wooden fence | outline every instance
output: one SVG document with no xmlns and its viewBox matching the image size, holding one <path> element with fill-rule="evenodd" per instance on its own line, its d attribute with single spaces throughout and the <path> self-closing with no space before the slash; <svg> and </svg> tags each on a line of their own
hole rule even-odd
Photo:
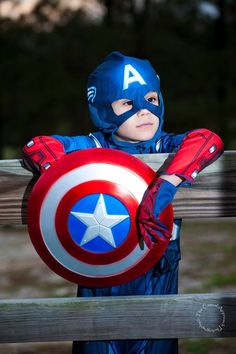
<svg viewBox="0 0 236 354">
<path fill-rule="evenodd" d="M 18 300 L 0 300 L 0 343 L 23 342 L 87 340 L 163 338 L 232 337 L 236 335 L 236 293 L 223 293 L 221 294 L 200 294 L 156 296 L 141 296 L 94 298 L 28 299 Z M 222 157 L 202 172 L 198 177 L 191 188 L 184 187 L 179 189 L 173 204 L 176 218 L 205 218 L 236 217 L 236 151 L 226 151 Z M 28 197 L 36 180 L 30 172 L 23 168 L 20 160 L 2 160 L 0 164 L 0 225 L 11 225 L 24 224 Z M 138 155 L 155 170 L 161 170 L 168 158 L 167 154 Z"/>
</svg>

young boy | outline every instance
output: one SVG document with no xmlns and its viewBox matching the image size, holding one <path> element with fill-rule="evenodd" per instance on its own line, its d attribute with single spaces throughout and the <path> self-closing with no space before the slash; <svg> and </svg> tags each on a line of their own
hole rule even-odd
<svg viewBox="0 0 236 354">
<path fill-rule="evenodd" d="M 149 61 L 125 56 L 118 52 L 111 52 L 89 77 L 88 84 L 88 104 L 93 123 L 100 130 L 85 136 L 79 136 L 71 137 L 55 135 L 50 137 L 42 136 L 32 139 L 24 148 L 23 154 L 27 165 L 40 173 L 44 173 L 65 154 L 81 149 L 105 147 L 121 150 L 132 154 L 153 153 L 176 153 L 161 176 L 156 176 L 144 196 L 138 212 L 137 221 L 139 230 L 144 240 L 149 248 L 161 238 L 171 238 L 167 250 L 154 267 L 140 277 L 128 283 L 108 288 L 92 288 L 78 287 L 78 295 L 83 297 L 102 296 L 168 294 L 176 294 L 178 290 L 178 263 L 180 259 L 179 233 L 181 220 L 175 220 L 172 236 L 159 219 L 160 212 L 173 200 L 178 186 L 182 183 L 190 184 L 201 170 L 220 156 L 223 150 L 222 140 L 215 134 L 206 129 L 197 129 L 183 134 L 175 135 L 162 131 L 164 110 L 164 106 L 160 88 L 160 81 Z M 174 354 L 178 352 L 177 339 L 170 340 L 109 341 L 80 343 L 74 347 L 74 353 L 87 353 L 94 354 L 98 353 L 141 354 Z"/>
</svg>

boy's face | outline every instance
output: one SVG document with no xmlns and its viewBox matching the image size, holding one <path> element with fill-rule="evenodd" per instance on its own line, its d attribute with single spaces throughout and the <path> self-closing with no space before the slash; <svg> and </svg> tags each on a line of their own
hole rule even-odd
<svg viewBox="0 0 236 354">
<path fill-rule="evenodd" d="M 158 128 L 160 123 L 159 118 L 148 110 L 145 108 L 140 110 L 125 121 L 120 126 L 116 132 L 115 136 L 117 140 L 129 142 L 133 143 L 141 141 L 146 141 L 152 139 L 156 132 Z M 118 116 L 132 109 L 133 105 L 133 101 L 128 99 L 120 99 L 112 103 L 112 108 L 114 112 Z M 156 92 L 148 92 L 144 97 L 146 100 L 154 105 L 159 106 L 159 100 L 158 96 Z"/>
</svg>

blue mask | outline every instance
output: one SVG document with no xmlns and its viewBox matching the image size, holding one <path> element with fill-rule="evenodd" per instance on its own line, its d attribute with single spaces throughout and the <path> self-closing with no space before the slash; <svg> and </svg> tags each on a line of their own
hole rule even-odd
<svg viewBox="0 0 236 354">
<path fill-rule="evenodd" d="M 89 76 L 87 92 L 89 108 L 92 120 L 95 126 L 104 132 L 113 133 L 118 129 L 123 122 L 142 109 L 147 109 L 152 113 L 158 117 L 160 121 L 158 131 L 160 131 L 163 123 L 164 106 L 162 96 L 160 90 L 160 80 L 155 71 L 148 60 L 143 60 L 126 56 L 118 52 L 111 52 L 105 59 Z M 113 110 L 111 104 L 115 101 L 120 99 L 127 99 L 133 101 L 132 108 L 128 111 L 120 115 L 116 115 Z M 157 92 L 159 99 L 159 106 L 153 104 L 144 98 L 147 92 Z"/>
</svg>

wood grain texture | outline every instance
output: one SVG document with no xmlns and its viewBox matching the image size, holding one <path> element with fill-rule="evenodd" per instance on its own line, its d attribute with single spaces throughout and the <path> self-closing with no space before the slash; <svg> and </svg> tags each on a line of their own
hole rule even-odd
<svg viewBox="0 0 236 354">
<path fill-rule="evenodd" d="M 191 188 L 187 187 L 181 187 L 178 191 L 173 204 L 176 218 L 198 218 L 221 217 L 232 217 L 236 216 L 236 151 L 226 151 L 218 160 L 201 172 Z M 27 201 L 36 179 L 30 172 L 23 168 L 21 160 L 2 160 L 0 163 L 0 225 L 15 224 L 24 224 L 25 220 Z M 146 155 L 135 155 L 144 161 L 156 171 L 162 171 L 168 159 L 173 155 L 163 154 L 144 154 Z"/>
<path fill-rule="evenodd" d="M 19 300 L 0 300 L 0 342 L 29 342 L 78 340 L 97 340 L 155 338 L 231 337 L 236 335 L 236 294 L 201 294 L 179 295 L 111 297 L 92 298 L 41 299 Z"/>
</svg>

